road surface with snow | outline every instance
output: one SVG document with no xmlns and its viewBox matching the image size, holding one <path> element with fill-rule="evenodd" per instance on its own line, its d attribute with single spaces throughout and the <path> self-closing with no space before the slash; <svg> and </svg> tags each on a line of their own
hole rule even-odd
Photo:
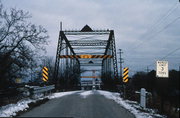
<svg viewBox="0 0 180 118">
<path fill-rule="evenodd" d="M 51 99 L 47 102 L 21 115 L 20 117 L 64 117 L 83 118 L 135 118 L 134 115 L 120 105 L 115 102 L 115 101 L 104 96 L 100 92 L 96 91 L 89 91 L 79 92 L 81 91 L 77 92 L 71 93 L 68 95 L 60 97 L 55 97 L 59 95 L 55 95 L 50 97 L 54 99 Z"/>
<path fill-rule="evenodd" d="M 35 117 L 39 116 L 45 117 L 46 116 L 52 117 L 52 116 L 56 117 L 87 118 L 99 118 L 103 117 L 104 118 L 133 118 L 134 116 L 137 118 L 168 118 L 165 116 L 159 115 L 156 110 L 152 109 L 146 108 L 142 110 L 138 102 L 134 101 L 125 100 L 120 97 L 120 93 L 111 92 L 99 90 L 95 91 L 78 91 L 60 92 L 54 93 L 47 96 L 43 96 L 42 94 L 37 94 L 35 98 L 25 98 L 21 100 L 20 100 L 16 103 L 3 106 L 0 107 L 0 117 L 10 117 L 15 116 L 22 111 L 26 111 L 26 113 L 22 114 L 21 113 L 21 117 Z M 30 103 L 36 103 L 44 99 L 49 99 L 49 101 L 31 110 L 28 110 Z"/>
</svg>

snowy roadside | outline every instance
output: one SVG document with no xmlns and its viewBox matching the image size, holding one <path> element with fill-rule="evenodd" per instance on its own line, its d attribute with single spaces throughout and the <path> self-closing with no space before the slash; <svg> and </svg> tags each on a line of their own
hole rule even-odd
<svg viewBox="0 0 180 118">
<path fill-rule="evenodd" d="M 90 95 L 94 93 L 93 92 L 92 90 L 88 91 L 81 91 L 83 92 L 79 93 L 81 97 L 82 95 L 82 98 L 86 98 Z"/>
<path fill-rule="evenodd" d="M 120 94 L 118 93 L 109 92 L 107 91 L 97 90 L 98 93 L 104 96 L 109 99 L 113 100 L 119 104 L 123 107 L 128 110 L 135 115 L 136 118 L 166 118 L 166 116 L 163 116 L 155 113 L 155 111 L 151 109 L 145 109 L 146 112 L 144 112 L 140 111 L 140 107 L 138 103 L 134 101 L 124 100 L 121 98 L 120 99 Z"/>
<path fill-rule="evenodd" d="M 52 99 L 62 97 L 64 96 L 73 94 L 81 92 L 82 91 L 70 91 L 68 92 L 62 92 L 54 93 L 48 96 L 49 99 Z"/>
<path fill-rule="evenodd" d="M 0 107 L 0 117 L 9 117 L 16 116 L 17 114 L 17 112 L 23 111 L 28 109 L 30 107 L 29 104 L 31 103 L 35 103 L 40 100 L 46 99 L 49 98 L 47 99 L 52 99 L 61 97 L 72 94 L 79 92 L 80 91 L 72 91 L 70 92 L 64 92 L 54 93 L 50 95 L 46 96 L 39 95 L 41 96 L 37 97 L 36 95 L 36 99 L 32 99 L 28 98 L 20 100 L 15 104 L 9 104 L 5 106 Z"/>
<path fill-rule="evenodd" d="M 34 100 L 27 98 L 29 99 L 24 99 L 19 101 L 15 104 L 9 104 L 5 106 L 0 107 L 0 117 L 7 117 L 16 116 L 16 113 L 20 111 L 27 110 L 25 109 L 29 108 L 28 104 L 33 102 L 34 103 L 38 100 Z"/>
<path fill-rule="evenodd" d="M 136 118 L 166 118 L 165 116 L 161 116 L 161 115 L 155 113 L 155 111 L 151 109 L 146 109 L 145 111 L 147 112 L 143 112 L 139 109 L 141 109 L 138 103 L 134 101 L 124 100 L 118 96 L 120 96 L 120 94 L 119 93 L 115 93 L 106 91 L 98 90 L 95 92 L 91 90 L 89 91 L 76 91 L 64 92 L 54 93 L 50 95 L 46 96 L 40 96 L 35 99 L 31 99 L 29 98 L 23 99 L 19 101 L 15 104 L 11 104 L 4 106 L 0 107 L 0 117 L 9 117 L 16 116 L 17 114 L 17 112 L 24 111 L 31 107 L 28 105 L 31 103 L 35 103 L 40 100 L 48 99 L 52 99 L 61 97 L 77 93 L 78 94 L 84 98 L 86 98 L 90 95 L 94 94 L 98 94 L 97 93 L 104 96 L 109 99 L 113 100 L 119 104 L 123 107 L 128 110 L 135 115 Z"/>
</svg>

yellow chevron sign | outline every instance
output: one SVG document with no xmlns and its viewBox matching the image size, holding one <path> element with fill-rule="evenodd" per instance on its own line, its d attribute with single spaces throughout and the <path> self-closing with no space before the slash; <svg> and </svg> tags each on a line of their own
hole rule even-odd
<svg viewBox="0 0 180 118">
<path fill-rule="evenodd" d="M 112 58 L 114 56 L 110 55 L 61 55 L 58 57 L 63 58 Z"/>
<path fill-rule="evenodd" d="M 48 68 L 47 67 L 43 67 L 42 72 L 42 80 L 46 82 L 48 81 Z"/>
<path fill-rule="evenodd" d="M 127 67 L 123 69 L 123 82 L 126 83 L 128 82 L 128 78 L 129 68 Z"/>
</svg>

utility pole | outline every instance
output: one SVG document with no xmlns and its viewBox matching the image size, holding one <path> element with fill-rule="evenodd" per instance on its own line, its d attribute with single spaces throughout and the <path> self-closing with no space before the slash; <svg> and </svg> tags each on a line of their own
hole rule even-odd
<svg viewBox="0 0 180 118">
<path fill-rule="evenodd" d="M 123 53 L 121 48 L 120 50 L 119 48 L 119 53 L 120 59 L 119 57 L 120 62 L 119 60 L 120 66 L 120 78 L 122 81 L 122 65 L 123 61 L 122 54 Z"/>
<path fill-rule="evenodd" d="M 179 80 L 180 78 L 180 65 L 179 67 Z"/>
<path fill-rule="evenodd" d="M 149 71 L 149 67 L 147 65 L 147 74 Z"/>
<path fill-rule="evenodd" d="M 123 68 L 122 67 L 123 62 L 122 53 L 123 53 L 121 48 L 120 50 L 119 48 L 119 56 L 120 70 L 120 77 L 121 81 L 123 84 L 123 95 L 125 100 L 126 92 L 126 87 L 124 83 L 122 81 L 123 78 L 122 73 Z"/>
</svg>

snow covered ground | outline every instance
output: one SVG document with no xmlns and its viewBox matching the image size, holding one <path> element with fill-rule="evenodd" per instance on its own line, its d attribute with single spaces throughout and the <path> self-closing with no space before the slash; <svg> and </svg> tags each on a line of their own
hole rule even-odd
<svg viewBox="0 0 180 118">
<path fill-rule="evenodd" d="M 140 111 L 141 107 L 140 106 L 137 102 L 134 101 L 124 100 L 121 98 L 119 93 L 115 93 L 106 91 L 98 90 L 97 92 L 102 95 L 109 99 L 113 100 L 128 110 L 136 116 L 136 118 L 166 118 L 166 117 L 155 113 L 155 111 L 151 109 L 146 109 L 144 110 L 148 112 L 147 113 L 145 112 Z"/>
<path fill-rule="evenodd" d="M 94 91 L 81 91 L 83 92 L 79 93 L 83 98 L 85 98 L 94 93 L 92 92 Z"/>
<path fill-rule="evenodd" d="M 28 105 L 28 104 L 34 102 L 38 101 L 36 100 L 28 99 L 24 99 L 19 101 L 15 104 L 11 104 L 4 106 L 0 107 L 0 117 L 6 117 L 15 116 L 17 112 L 25 110 L 30 107 Z"/>
<path fill-rule="evenodd" d="M 16 113 L 20 111 L 23 111 L 29 108 L 28 104 L 30 103 L 34 103 L 38 101 L 39 100 L 41 100 L 46 98 L 51 99 L 61 97 L 72 94 L 79 92 L 81 91 L 72 91 L 70 92 L 64 92 L 54 93 L 48 96 L 44 96 L 40 95 L 38 98 L 36 95 L 36 99 L 31 99 L 29 98 L 18 101 L 16 104 L 11 104 L 4 106 L 0 107 L 0 117 L 7 117 L 16 116 Z"/>
<path fill-rule="evenodd" d="M 104 96 L 108 99 L 114 100 L 116 102 L 120 105 L 128 110 L 136 116 L 136 118 L 167 118 L 164 116 L 162 116 L 158 114 L 156 114 L 154 110 L 150 109 L 146 109 L 144 110 L 148 112 L 143 112 L 140 110 L 141 108 L 137 102 L 133 101 L 124 100 L 121 98 L 119 93 L 115 93 L 106 91 L 98 90 L 97 91 L 94 90 L 90 91 L 78 91 L 64 92 L 54 93 L 48 96 L 40 97 L 35 98 L 37 99 L 33 99 L 27 98 L 19 101 L 15 104 L 11 104 L 4 106 L 0 107 L 0 117 L 7 117 L 16 116 L 16 114 L 17 112 L 25 110 L 29 108 L 28 104 L 34 102 L 34 103 L 39 100 L 46 99 L 44 98 L 52 99 L 62 97 L 68 95 L 75 94 L 75 93 L 80 95 L 81 96 L 85 99 L 86 98 L 90 95 L 95 94 L 99 94 Z"/>
<path fill-rule="evenodd" d="M 62 97 L 68 95 L 74 94 L 75 93 L 79 93 L 81 91 L 72 91 L 68 92 L 62 92 L 54 93 L 48 96 L 49 99 L 52 99 Z"/>
</svg>

